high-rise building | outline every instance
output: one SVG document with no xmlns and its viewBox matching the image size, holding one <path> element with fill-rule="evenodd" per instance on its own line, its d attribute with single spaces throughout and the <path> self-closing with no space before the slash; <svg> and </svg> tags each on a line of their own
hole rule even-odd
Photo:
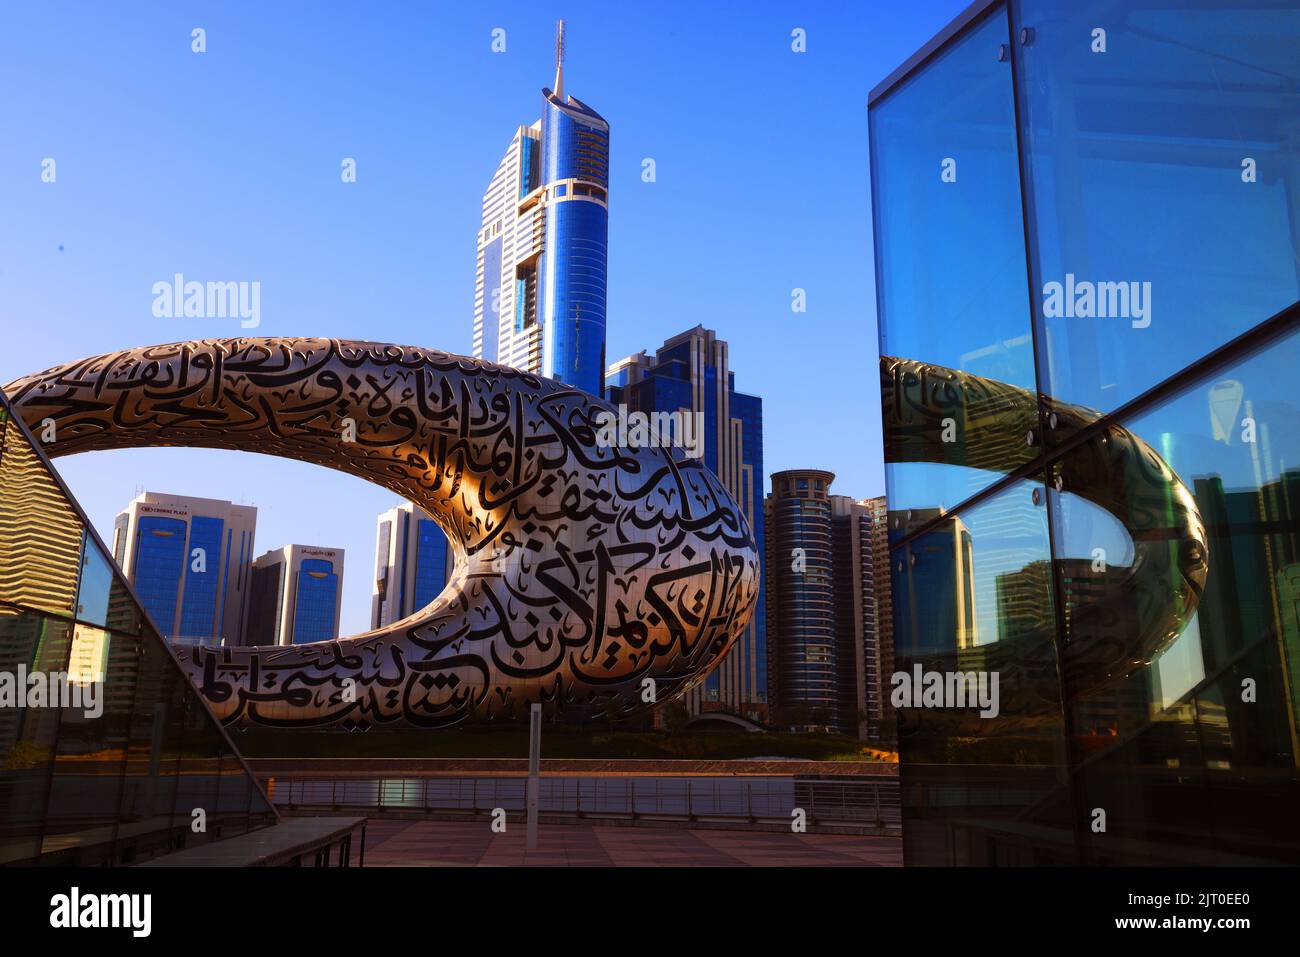
<svg viewBox="0 0 1300 957">
<path fill-rule="evenodd" d="M 772 475 L 772 492 L 765 501 L 767 540 L 765 565 L 772 699 L 780 724 L 803 728 L 828 728 L 886 745 L 894 738 L 886 668 L 893 661 L 889 635 L 880 630 L 875 568 L 876 549 L 885 518 L 877 500 L 859 500 L 829 493 L 834 473 L 811 469 L 780 472 Z"/>
<path fill-rule="evenodd" d="M 859 500 L 843 495 L 831 495 L 831 528 L 832 586 L 837 692 L 837 724 L 842 731 L 875 743 L 888 744 L 893 736 L 892 713 L 889 709 L 889 673 L 883 669 L 891 656 L 885 653 L 890 641 L 879 620 L 876 566 L 877 527 L 884 529 L 883 498 Z M 884 565 L 882 578 L 888 578 L 888 565 Z"/>
<path fill-rule="evenodd" d="M 165 638 L 187 644 L 240 644 L 245 630 L 257 508 L 213 499 L 148 492 L 142 492 L 115 518 L 113 554 Z"/>
<path fill-rule="evenodd" d="M 871 532 L 870 556 L 871 566 L 870 576 L 871 586 L 864 600 L 864 640 L 867 647 L 868 681 L 871 675 L 870 662 L 875 660 L 875 697 L 879 710 L 869 703 L 867 738 L 890 748 L 896 741 L 895 715 L 890 701 L 891 679 L 895 669 L 892 588 L 890 568 L 888 516 L 886 496 L 878 496 L 863 500 L 869 516 Z"/>
<path fill-rule="evenodd" d="M 913 510 L 913 521 L 936 520 L 938 524 L 910 540 L 909 547 L 894 559 L 901 565 L 894 577 L 893 603 L 897 614 L 894 639 L 895 647 L 919 655 L 942 655 L 973 647 L 979 643 L 976 590 L 973 569 L 972 537 L 969 527 L 957 516 L 945 516 L 941 510 Z"/>
<path fill-rule="evenodd" d="M 377 522 L 375 581 L 372 597 L 371 628 L 380 628 L 406 617 L 431 602 L 446 586 L 455 561 L 447 537 L 438 524 L 423 511 L 409 502 L 404 502 L 379 516 Z"/>
<path fill-rule="evenodd" d="M 344 550 L 293 544 L 269 551 L 254 561 L 246 643 L 252 645 L 288 645 L 330 640 L 338 637 L 344 567 Z"/>
<path fill-rule="evenodd" d="M 739 504 L 753 530 L 760 556 L 764 548 L 762 416 L 762 398 L 735 391 L 735 375 L 729 368 L 729 347 L 712 332 L 699 325 L 667 340 L 650 360 L 644 351 L 610 365 L 606 378 L 606 398 L 631 413 L 684 413 L 694 425 L 688 430 L 694 447 L 683 451 L 701 459 L 719 478 Z M 768 697 L 768 659 L 763 585 L 760 581 L 758 604 L 747 630 L 715 670 L 685 695 L 684 702 L 693 713 L 710 710 L 726 710 L 759 720 L 766 718 Z"/>
<path fill-rule="evenodd" d="M 831 508 L 828 491 L 834 473 L 817 470 L 790 470 L 772 475 L 772 492 L 765 501 L 766 524 L 765 577 L 773 718 L 779 725 L 803 728 L 836 726 L 837 694 L 832 566 Z"/>
<path fill-rule="evenodd" d="M 549 377 L 599 396 L 605 364 L 608 209 L 609 126 L 592 108 L 563 91 L 563 20 L 557 36 L 555 90 L 542 89 L 542 117 L 532 125 L 518 127 L 484 195 L 478 236 L 472 356 Z"/>
</svg>

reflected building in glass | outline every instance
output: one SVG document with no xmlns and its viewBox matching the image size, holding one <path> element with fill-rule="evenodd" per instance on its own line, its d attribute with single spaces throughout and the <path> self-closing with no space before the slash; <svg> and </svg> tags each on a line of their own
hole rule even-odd
<svg viewBox="0 0 1300 957">
<path fill-rule="evenodd" d="M 248 626 L 245 645 L 287 645 L 332 640 L 339 637 L 344 559 L 344 549 L 289 545 L 266 553 L 253 562 Z"/>
<path fill-rule="evenodd" d="M 245 631 L 257 512 L 255 507 L 212 499 L 143 491 L 115 518 L 113 555 L 168 640 L 186 644 L 239 644 Z"/>
<path fill-rule="evenodd" d="M 1024 1 L 977 3 L 871 93 L 869 114 L 896 669 L 998 673 L 1000 705 L 996 718 L 958 707 L 902 707 L 897 718 L 908 864 L 1161 864 L 1300 863 L 1300 717 L 1296 695 L 1300 641 L 1300 401 L 1293 379 L 1300 362 L 1300 112 L 1295 91 L 1300 9 L 1263 2 L 1128 4 Z"/>
<path fill-rule="evenodd" d="M 20 420 L 11 417 L 7 400 L 0 393 L 0 687 L 26 691 L 38 673 L 51 688 L 97 685 L 101 709 L 32 704 L 0 707 L 0 866 L 32 864 L 74 866 L 135 863 L 175 850 L 233 836 L 277 821 L 267 797 L 151 622 L 120 570 Z M 207 831 L 192 831 L 192 811 L 205 809 Z"/>
<path fill-rule="evenodd" d="M 908 539 L 897 559 L 903 575 L 898 579 L 899 590 L 893 597 L 899 630 L 895 637 L 895 648 L 914 654 L 924 650 L 953 652 L 979 644 L 971 534 L 959 516 L 947 516 L 940 510 L 918 510 L 913 516 L 923 521 L 929 517 L 924 530 Z"/>
</svg>

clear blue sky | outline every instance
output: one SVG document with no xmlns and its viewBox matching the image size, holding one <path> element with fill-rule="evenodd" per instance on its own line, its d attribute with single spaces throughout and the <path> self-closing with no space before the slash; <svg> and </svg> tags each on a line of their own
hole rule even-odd
<svg viewBox="0 0 1300 957">
<path fill-rule="evenodd" d="M 766 470 L 817 466 L 837 473 L 834 491 L 860 496 L 882 494 L 866 113 L 867 91 L 965 7 L 966 0 L 853 3 L 277 3 L 6 3 L 0 11 L 0 383 L 63 361 L 125 347 L 242 333 L 235 319 L 155 319 L 151 286 L 180 272 L 195 280 L 260 281 L 262 323 L 252 334 L 351 337 L 424 345 L 466 354 L 470 348 L 476 234 L 483 191 L 516 126 L 539 117 L 541 87 L 552 83 L 554 20 L 569 21 L 566 90 L 598 109 L 612 124 L 608 357 L 620 358 L 701 322 L 729 341 L 737 387 L 764 398 Z M 347 549 L 343 633 L 367 628 L 376 515 L 397 499 L 352 477 L 284 460 L 207 450 L 147 449 L 94 453 L 60 460 L 59 468 L 103 535 L 137 488 L 250 502 L 258 506 L 257 553 L 294 541 Z M 340 183 L 342 158 L 356 158 L 358 183 Z M 48 156 L 57 162 L 57 183 L 41 183 L 41 163 Z M 807 30 L 807 53 L 791 52 L 791 30 Z M 790 312 L 794 287 L 806 289 L 807 313 Z M 657 183 L 640 180 L 644 157 L 657 161 Z M 207 52 L 190 51 L 194 27 L 206 29 Z M 506 30 L 506 53 L 490 51 L 495 27 Z"/>
</svg>

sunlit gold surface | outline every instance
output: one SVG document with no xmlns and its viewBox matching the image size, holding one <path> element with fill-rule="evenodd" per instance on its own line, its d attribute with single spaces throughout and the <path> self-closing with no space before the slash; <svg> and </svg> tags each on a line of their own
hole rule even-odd
<svg viewBox="0 0 1300 957">
<path fill-rule="evenodd" d="M 83 527 L 40 461 L 28 446 L 14 423 L 5 420 L 4 412 L 0 411 L 0 427 L 3 431 L 4 452 L 0 462 L 0 482 L 5 491 L 0 497 L 0 598 L 27 607 L 66 615 L 74 611 Z"/>
</svg>

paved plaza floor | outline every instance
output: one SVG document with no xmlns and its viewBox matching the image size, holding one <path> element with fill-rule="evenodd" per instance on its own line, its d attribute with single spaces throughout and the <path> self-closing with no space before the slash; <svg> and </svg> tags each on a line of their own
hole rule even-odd
<svg viewBox="0 0 1300 957">
<path fill-rule="evenodd" d="M 386 819 L 371 819 L 367 824 L 365 866 L 595 866 L 618 867 L 681 866 L 902 866 L 902 845 L 898 837 L 595 825 L 587 823 L 540 825 L 538 849 L 527 851 L 524 827 L 512 821 L 506 834 L 493 833 L 487 820 L 465 822 Z"/>
</svg>

